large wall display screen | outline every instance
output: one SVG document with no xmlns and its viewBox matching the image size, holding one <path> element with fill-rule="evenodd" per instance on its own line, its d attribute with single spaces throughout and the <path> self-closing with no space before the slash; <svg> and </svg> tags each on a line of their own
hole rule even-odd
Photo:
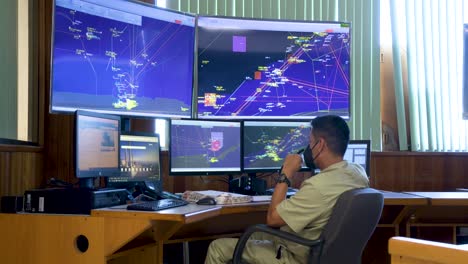
<svg viewBox="0 0 468 264">
<path fill-rule="evenodd" d="M 351 69 L 350 52 L 350 24 L 337 22 L 312 22 L 257 20 L 211 17 L 199 17 L 197 33 L 198 66 L 197 97 L 198 117 L 203 118 L 276 119 L 310 119 L 321 115 L 334 114 L 349 120 L 350 98 L 350 73 Z"/>
<path fill-rule="evenodd" d="M 51 111 L 56 112 L 67 112 L 79 109 L 85 109 L 122 115 L 174 117 L 191 117 L 192 113 L 193 62 L 195 39 L 195 16 L 165 10 L 141 3 L 119 0 L 55 0 L 52 49 L 51 96 Z"/>
</svg>

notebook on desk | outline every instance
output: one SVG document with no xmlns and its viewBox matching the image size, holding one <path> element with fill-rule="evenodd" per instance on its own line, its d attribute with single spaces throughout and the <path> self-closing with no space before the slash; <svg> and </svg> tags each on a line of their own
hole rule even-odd
<svg viewBox="0 0 468 264">
<path fill-rule="evenodd" d="M 252 201 L 252 196 L 226 192 L 210 190 L 203 191 L 185 191 L 182 196 L 182 199 L 192 203 L 195 203 L 202 198 L 209 196 L 215 199 L 217 204 L 229 204 L 248 203 Z"/>
</svg>

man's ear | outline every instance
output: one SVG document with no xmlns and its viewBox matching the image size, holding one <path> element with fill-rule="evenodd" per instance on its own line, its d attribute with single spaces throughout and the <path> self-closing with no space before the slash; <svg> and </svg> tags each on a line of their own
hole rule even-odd
<svg viewBox="0 0 468 264">
<path fill-rule="evenodd" d="M 318 147 L 319 151 L 323 151 L 327 146 L 326 142 L 324 138 L 319 138 Z"/>
</svg>

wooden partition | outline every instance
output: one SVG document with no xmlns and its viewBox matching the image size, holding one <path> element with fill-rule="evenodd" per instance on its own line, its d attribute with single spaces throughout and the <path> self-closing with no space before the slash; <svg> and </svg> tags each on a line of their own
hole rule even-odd
<svg viewBox="0 0 468 264">
<path fill-rule="evenodd" d="M 457 188 L 466 188 L 468 185 L 468 153 L 434 153 L 412 152 L 372 152 L 371 157 L 371 186 L 377 189 L 393 191 L 453 191 Z"/>
<path fill-rule="evenodd" d="M 42 178 L 43 158 L 42 150 L 40 147 L 20 146 L 4 146 L 0 145 L 0 196 L 23 196 L 24 190 L 28 189 L 35 188 L 41 185 Z"/>
<path fill-rule="evenodd" d="M 389 252 L 391 255 L 391 263 L 396 264 L 463 264 L 467 263 L 468 257 L 468 245 L 454 245 L 429 241 L 417 239 L 395 237 L 389 240 Z"/>
</svg>

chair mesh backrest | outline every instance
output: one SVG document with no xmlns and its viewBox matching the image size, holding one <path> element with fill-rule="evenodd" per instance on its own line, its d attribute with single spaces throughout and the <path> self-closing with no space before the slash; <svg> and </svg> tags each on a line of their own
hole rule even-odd
<svg viewBox="0 0 468 264">
<path fill-rule="evenodd" d="M 320 259 L 320 264 L 326 264 L 345 263 L 349 264 L 353 263 L 360 264 L 362 252 L 374 230 L 380 218 L 383 206 L 383 195 L 378 191 L 371 188 L 364 188 L 362 189 L 355 189 L 347 191 L 340 195 L 334 207 L 330 218 L 321 235 L 324 242 L 322 252 Z"/>
</svg>

